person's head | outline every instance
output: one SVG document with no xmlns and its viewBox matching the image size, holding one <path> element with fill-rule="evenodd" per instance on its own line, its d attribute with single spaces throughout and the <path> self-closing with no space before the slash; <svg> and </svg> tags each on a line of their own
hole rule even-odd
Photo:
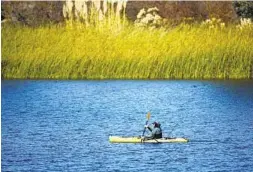
<svg viewBox="0 0 253 172">
<path fill-rule="evenodd" d="M 160 124 L 157 122 L 153 122 L 154 127 L 157 128 L 155 127 L 160 127 Z"/>
</svg>

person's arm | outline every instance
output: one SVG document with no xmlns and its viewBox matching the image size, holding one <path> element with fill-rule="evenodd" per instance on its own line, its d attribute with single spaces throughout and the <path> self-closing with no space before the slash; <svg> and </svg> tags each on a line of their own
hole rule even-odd
<svg viewBox="0 0 253 172">
<path fill-rule="evenodd" d="M 150 125 L 145 125 L 145 126 L 150 132 L 150 134 L 149 134 L 143 138 L 147 139 L 152 139 L 153 137 L 153 133 L 152 135 L 153 128 L 150 127 Z"/>
<path fill-rule="evenodd" d="M 149 133 L 151 134 L 147 136 L 144 138 L 150 139 L 154 139 L 155 137 L 156 131 L 157 133 L 157 128 L 152 128 L 154 129 L 150 128 L 151 133 Z"/>
<path fill-rule="evenodd" d="M 152 127 L 151 129 L 149 125 L 148 127 L 147 127 L 150 132 L 152 132 Z"/>
<path fill-rule="evenodd" d="M 149 126 L 151 125 L 146 125 L 143 127 L 147 128 L 151 133 L 153 129 L 152 127 Z"/>
</svg>

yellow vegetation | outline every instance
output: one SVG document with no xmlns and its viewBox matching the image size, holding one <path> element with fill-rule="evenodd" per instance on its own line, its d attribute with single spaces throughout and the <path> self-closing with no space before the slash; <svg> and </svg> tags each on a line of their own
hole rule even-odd
<svg viewBox="0 0 253 172">
<path fill-rule="evenodd" d="M 217 20 L 215 25 L 206 27 L 201 24 L 192 24 L 194 25 L 183 24 L 173 28 L 167 29 L 162 28 L 158 29 L 141 28 L 135 27 L 131 24 L 117 24 L 114 26 L 106 25 L 91 26 L 85 27 L 79 23 L 74 23 L 70 26 L 57 25 L 32 28 L 22 26 L 6 25 L 2 26 L 2 76 L 5 78 L 23 78 L 46 79 L 208 79 L 217 78 L 226 79 L 251 78 L 251 73 L 253 50 L 253 30 L 251 26 L 244 29 L 238 29 L 235 25 L 227 26 Z"/>
</svg>

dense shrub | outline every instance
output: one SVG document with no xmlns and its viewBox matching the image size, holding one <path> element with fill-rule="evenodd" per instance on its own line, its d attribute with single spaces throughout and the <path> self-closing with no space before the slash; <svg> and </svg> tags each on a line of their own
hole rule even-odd
<svg viewBox="0 0 253 172">
<path fill-rule="evenodd" d="M 245 2 L 239 1 L 241 2 L 234 2 L 233 4 L 236 12 L 238 16 L 242 17 L 243 18 L 249 18 L 253 19 L 253 2 L 251 1 L 243 1 Z"/>
</svg>

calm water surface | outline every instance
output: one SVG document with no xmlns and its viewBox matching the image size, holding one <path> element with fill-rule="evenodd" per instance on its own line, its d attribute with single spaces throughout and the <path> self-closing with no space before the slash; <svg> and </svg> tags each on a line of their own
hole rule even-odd
<svg viewBox="0 0 253 172">
<path fill-rule="evenodd" d="M 33 81 L 19 80 L 13 81 L 3 80 L 2 85 L 2 110 L 1 114 L 2 126 L 2 171 L 118 171 L 138 171 L 142 170 L 155 172 L 162 171 L 253 171 L 253 81 L 247 81 Z M 151 111 L 151 121 L 157 120 L 161 123 L 165 135 L 189 138 L 191 142 L 184 144 L 109 144 L 108 139 L 109 135 L 134 136 L 141 135 L 145 121 L 147 111 Z"/>
</svg>

